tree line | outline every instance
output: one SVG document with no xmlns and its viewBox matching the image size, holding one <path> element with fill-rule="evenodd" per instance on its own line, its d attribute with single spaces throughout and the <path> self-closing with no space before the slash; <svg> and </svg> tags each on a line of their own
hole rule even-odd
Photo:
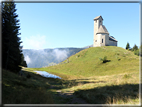
<svg viewBox="0 0 142 107">
<path fill-rule="evenodd" d="M 18 73 L 21 69 L 21 66 L 23 66 L 27 67 L 26 61 L 24 60 L 24 56 L 22 52 L 22 48 L 21 44 L 22 42 L 20 36 L 19 38 L 20 32 L 19 34 L 20 27 L 19 23 L 18 16 L 16 13 L 17 9 L 16 10 L 16 5 L 13 0 L 9 1 L 6 1 L 2 2 L 2 33 L 2 68 L 16 73 L 17 71 Z"/>
<path fill-rule="evenodd" d="M 132 47 L 134 48 L 131 48 L 129 43 L 127 42 L 126 46 L 126 50 L 130 50 L 130 51 L 134 52 L 135 55 L 142 56 L 142 50 L 141 52 L 142 48 L 142 44 L 138 49 L 138 46 L 136 44 Z"/>
</svg>

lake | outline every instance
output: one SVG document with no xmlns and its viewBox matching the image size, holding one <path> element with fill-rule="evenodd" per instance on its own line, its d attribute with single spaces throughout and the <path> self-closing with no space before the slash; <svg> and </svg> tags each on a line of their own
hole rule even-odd
<svg viewBox="0 0 142 107">
<path fill-rule="evenodd" d="M 53 74 L 51 74 L 45 71 L 33 71 L 40 75 L 44 77 L 51 78 L 55 78 L 62 79 L 60 77 Z"/>
</svg>

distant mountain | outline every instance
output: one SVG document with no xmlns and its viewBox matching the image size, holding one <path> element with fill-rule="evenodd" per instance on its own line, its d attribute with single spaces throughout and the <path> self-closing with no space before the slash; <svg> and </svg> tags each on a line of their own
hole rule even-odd
<svg viewBox="0 0 142 107">
<path fill-rule="evenodd" d="M 83 48 L 87 49 L 85 48 L 93 47 L 93 44 L 88 46 L 83 47 Z"/>
<path fill-rule="evenodd" d="M 39 50 L 29 49 L 23 49 L 23 53 L 26 61 L 29 68 L 40 68 L 42 67 L 54 65 L 59 63 L 63 61 L 72 55 L 73 55 L 86 48 L 56 48 L 54 49 L 43 49 Z"/>
</svg>

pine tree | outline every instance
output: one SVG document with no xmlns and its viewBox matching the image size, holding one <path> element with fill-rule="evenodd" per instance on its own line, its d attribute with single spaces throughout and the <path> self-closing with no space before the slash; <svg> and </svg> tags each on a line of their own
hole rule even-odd
<svg viewBox="0 0 142 107">
<path fill-rule="evenodd" d="M 19 30 L 20 30 L 19 21 L 20 20 L 17 20 L 18 15 L 16 14 L 16 10 L 15 8 L 16 6 L 14 2 L 12 1 L 8 1 L 10 2 L 3 2 L 2 5 L 2 68 L 4 68 L 14 72 L 16 72 L 20 71 L 21 67 L 18 66 L 21 64 L 22 47 L 21 45 L 20 47 L 21 42 L 21 38 L 17 36 L 20 35 Z"/>
<path fill-rule="evenodd" d="M 138 50 L 138 45 L 137 47 L 136 43 L 132 49 L 132 51 L 134 51 Z"/>
<path fill-rule="evenodd" d="M 27 64 L 25 60 L 24 59 L 24 55 L 22 53 L 21 60 L 21 65 L 25 67 L 27 67 Z"/>
<path fill-rule="evenodd" d="M 127 41 L 126 49 L 130 49 L 130 46 L 128 42 Z"/>
</svg>

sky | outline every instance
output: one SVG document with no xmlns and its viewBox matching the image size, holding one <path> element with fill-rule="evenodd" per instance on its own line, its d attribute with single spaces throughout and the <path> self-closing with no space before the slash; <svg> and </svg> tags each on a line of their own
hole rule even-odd
<svg viewBox="0 0 142 107">
<path fill-rule="evenodd" d="M 103 18 L 103 24 L 107 29 L 110 35 L 111 36 L 112 36 L 118 41 L 117 46 L 120 47 L 125 48 L 128 41 L 130 45 L 130 47 L 132 47 L 136 44 L 138 47 L 140 43 L 140 4 L 138 3 L 16 3 L 16 9 L 17 9 L 16 13 L 18 14 L 18 18 L 20 21 L 20 26 L 21 30 L 19 31 L 21 34 L 20 36 L 21 38 L 23 49 L 38 49 L 57 48 L 61 48 L 74 47 L 81 48 L 93 44 L 94 32 L 94 18 L 101 15 Z"/>
</svg>

